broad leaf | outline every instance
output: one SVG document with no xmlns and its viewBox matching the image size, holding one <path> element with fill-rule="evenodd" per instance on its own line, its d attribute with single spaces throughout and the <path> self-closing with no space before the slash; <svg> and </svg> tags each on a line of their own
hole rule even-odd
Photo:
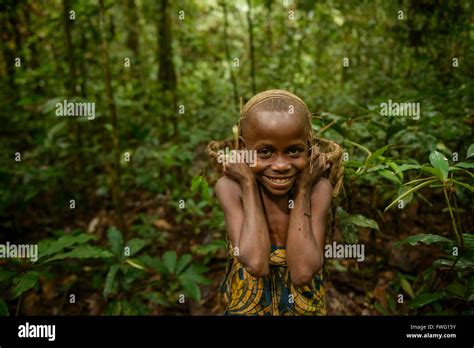
<svg viewBox="0 0 474 348">
<path fill-rule="evenodd" d="M 400 280 L 401 287 L 402 287 L 409 296 L 413 299 L 415 296 L 411 285 L 406 279 L 402 277 Z"/>
<path fill-rule="evenodd" d="M 18 298 L 17 297 L 19 296 L 23 293 L 32 288 L 38 283 L 38 273 L 33 271 L 30 271 L 25 274 L 18 277 L 14 278 L 13 283 L 15 284 L 12 290 L 11 289 L 12 299 Z"/>
<path fill-rule="evenodd" d="M 86 234 L 81 234 L 77 235 L 66 235 L 61 237 L 55 241 L 45 241 L 39 242 L 38 246 L 39 256 L 41 258 L 51 255 L 63 250 L 76 244 L 82 244 L 87 242 L 91 240 L 96 238 L 92 235 Z"/>
<path fill-rule="evenodd" d="M 465 183 L 455 180 L 453 180 L 453 182 L 466 188 L 472 192 L 474 192 L 474 186 L 468 185 L 470 184 Z"/>
<path fill-rule="evenodd" d="M 456 164 L 455 163 L 455 167 L 463 168 L 466 169 L 470 169 L 474 168 L 474 163 L 466 162 L 460 162 Z"/>
<path fill-rule="evenodd" d="M 420 165 L 410 164 L 403 164 L 397 167 L 399 168 L 394 172 L 397 174 L 404 171 L 409 170 L 416 169 L 420 169 L 421 167 Z"/>
<path fill-rule="evenodd" d="M 378 231 L 380 231 L 377 222 L 364 216 L 360 215 L 351 215 L 347 220 L 348 222 L 358 226 L 360 227 L 364 227 L 374 229 Z"/>
<path fill-rule="evenodd" d="M 57 254 L 51 258 L 42 262 L 44 263 L 67 258 L 77 258 L 81 259 L 88 258 L 108 258 L 114 255 L 107 250 L 92 246 L 88 245 L 82 245 L 84 246 L 79 246 L 68 252 L 60 254 Z"/>
<path fill-rule="evenodd" d="M 454 269 L 458 271 L 474 271 L 474 261 L 464 258 L 460 257 L 455 264 L 453 263 L 456 261 L 445 259 L 439 259 L 435 261 L 434 260 L 433 266 L 436 268 L 452 268 L 454 264 L 454 268 Z"/>
<path fill-rule="evenodd" d="M 378 149 L 370 155 L 368 157 L 366 161 L 366 166 L 368 167 L 374 161 L 379 157 L 388 149 L 390 145 L 386 145 L 381 148 Z"/>
<path fill-rule="evenodd" d="M 437 151 L 433 151 L 430 155 L 429 158 L 430 162 L 434 168 L 435 168 L 439 169 L 441 173 L 444 180 L 446 180 L 448 175 L 448 168 L 449 166 L 447 158 L 441 153 Z"/>
<path fill-rule="evenodd" d="M 152 302 L 152 303 L 164 306 L 170 306 L 170 304 L 163 294 L 159 292 L 150 292 L 145 294 L 145 298 Z"/>
<path fill-rule="evenodd" d="M 138 258 L 143 264 L 159 273 L 165 273 L 167 270 L 164 264 L 161 259 L 156 258 L 152 258 L 152 257 L 148 255 L 144 255 Z"/>
<path fill-rule="evenodd" d="M 443 292 L 437 292 L 435 293 L 424 293 L 417 296 L 409 303 L 409 307 L 413 309 L 428 305 L 429 304 L 433 302 L 441 299 L 445 297 L 445 293 Z"/>
<path fill-rule="evenodd" d="M 177 255 L 175 251 L 168 251 L 164 253 L 163 258 L 163 262 L 165 266 L 169 273 L 173 274 L 175 272 L 177 260 Z"/>
<path fill-rule="evenodd" d="M 400 178 L 391 171 L 387 170 L 383 169 L 385 170 L 380 170 L 379 173 L 380 175 L 395 184 L 400 184 L 402 183 Z"/>
<path fill-rule="evenodd" d="M 111 247 L 111 249 L 116 256 L 122 257 L 123 255 L 123 240 L 121 232 L 115 227 L 113 226 L 108 229 L 107 234 L 108 240 Z"/>
<path fill-rule="evenodd" d="M 201 292 L 199 286 L 194 282 L 191 279 L 181 276 L 178 278 L 186 294 L 192 299 L 198 302 L 200 301 L 201 297 Z"/>
<path fill-rule="evenodd" d="M 431 234 L 419 234 L 411 236 L 410 236 L 402 240 L 397 242 L 394 244 L 396 247 L 400 247 L 400 246 L 405 244 L 416 245 L 420 243 L 422 243 L 430 245 L 436 243 L 440 243 L 447 244 L 449 247 L 454 246 L 454 242 L 447 238 L 442 236 Z"/>
<path fill-rule="evenodd" d="M 115 282 L 116 275 L 121 265 L 115 264 L 110 267 L 110 268 L 107 274 L 105 285 L 103 292 L 103 295 L 106 299 L 111 292 L 112 294 L 113 286 Z"/>
<path fill-rule="evenodd" d="M 192 255 L 188 254 L 183 254 L 179 259 L 176 266 L 176 274 L 179 274 L 188 266 L 192 259 Z"/>
<path fill-rule="evenodd" d="M 145 240 L 137 238 L 136 238 L 129 240 L 126 246 L 130 248 L 130 256 L 132 256 L 134 255 L 140 251 L 145 247 L 147 243 Z"/>
<path fill-rule="evenodd" d="M 471 157 L 474 156 L 474 144 L 471 144 L 468 149 L 467 154 L 467 155 L 466 159 Z"/>
</svg>

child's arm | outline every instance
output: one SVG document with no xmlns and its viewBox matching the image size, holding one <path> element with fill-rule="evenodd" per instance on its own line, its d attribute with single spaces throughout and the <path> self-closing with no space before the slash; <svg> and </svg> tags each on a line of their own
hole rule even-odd
<svg viewBox="0 0 474 348">
<path fill-rule="evenodd" d="M 224 211 L 227 230 L 233 246 L 238 248 L 234 254 L 239 261 L 252 276 L 259 277 L 265 276 L 269 273 L 268 257 L 270 250 L 270 245 L 269 234 L 263 211 L 256 181 L 248 165 L 244 164 L 225 164 L 224 171 L 225 176 L 218 180 L 215 189 L 216 194 Z"/>
<path fill-rule="evenodd" d="M 332 187 L 328 180 L 320 175 L 328 168 L 325 161 L 325 156 L 323 153 L 316 162 L 311 174 L 307 171 L 303 172 L 297 184 L 297 192 L 295 198 L 294 207 L 291 211 L 287 241 L 287 261 L 291 276 L 292 283 L 297 286 L 305 285 L 310 283 L 315 273 L 319 271 L 323 264 L 323 253 L 325 234 L 325 227 L 326 217 L 330 207 L 332 195 Z"/>
</svg>

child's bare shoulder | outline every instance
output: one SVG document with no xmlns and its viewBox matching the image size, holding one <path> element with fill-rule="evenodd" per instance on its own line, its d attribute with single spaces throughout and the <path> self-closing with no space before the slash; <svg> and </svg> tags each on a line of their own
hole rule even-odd
<svg viewBox="0 0 474 348">
<path fill-rule="evenodd" d="M 321 177 L 314 185 L 312 189 L 311 196 L 312 200 L 320 200 L 323 198 L 331 198 L 333 190 L 333 186 L 332 185 L 328 179 L 324 177 Z"/>
<path fill-rule="evenodd" d="M 217 182 L 215 186 L 215 191 L 216 195 L 221 202 L 224 202 L 230 200 L 241 199 L 242 191 L 241 186 L 235 181 L 231 179 L 226 176 L 222 176 Z"/>
</svg>

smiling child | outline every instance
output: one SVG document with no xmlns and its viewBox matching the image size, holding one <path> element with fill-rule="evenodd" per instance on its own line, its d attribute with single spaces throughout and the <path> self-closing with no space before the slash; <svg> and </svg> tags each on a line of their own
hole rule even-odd
<svg viewBox="0 0 474 348">
<path fill-rule="evenodd" d="M 225 278 L 221 286 L 221 303 L 225 306 L 225 315 L 326 315 L 324 292 L 321 273 L 323 262 L 326 217 L 330 208 L 333 188 L 325 173 L 329 168 L 331 161 L 314 146 L 310 112 L 303 101 L 295 95 L 284 90 L 270 90 L 258 94 L 249 100 L 242 110 L 238 130 L 238 148 L 256 152 L 257 163 L 252 167 L 245 163 L 223 163 L 223 176 L 216 182 L 215 191 L 224 212 L 229 242 L 229 262 Z"/>
</svg>

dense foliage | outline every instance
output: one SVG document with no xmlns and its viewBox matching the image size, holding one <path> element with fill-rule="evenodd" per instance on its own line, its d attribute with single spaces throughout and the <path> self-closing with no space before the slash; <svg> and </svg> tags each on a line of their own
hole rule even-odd
<svg viewBox="0 0 474 348">
<path fill-rule="evenodd" d="M 474 89 L 472 3 L 468 1 L 345 1 L 249 0 L 229 1 L 165 0 L 29 1 L 3 0 L 1 6 L 2 37 L 0 79 L 1 110 L 0 149 L 0 243 L 38 243 L 39 259 L 34 263 L 24 259 L 0 259 L 0 314 L 216 314 L 216 290 L 225 268 L 225 229 L 222 213 L 213 195 L 212 184 L 216 179 L 204 152 L 208 141 L 230 137 L 239 112 L 240 98 L 247 100 L 256 92 L 271 88 L 287 89 L 300 96 L 314 113 L 314 133 L 337 142 L 344 147 L 345 185 L 338 199 L 334 230 L 326 240 L 366 244 L 365 263 L 348 260 L 326 260 L 328 311 L 333 314 L 472 314 L 474 297 L 474 242 L 472 226 Z M 60 117 L 59 105 L 63 103 L 94 103 L 95 113 L 85 117 Z M 420 117 L 388 115 L 382 110 L 391 102 L 418 105 Z"/>
</svg>

